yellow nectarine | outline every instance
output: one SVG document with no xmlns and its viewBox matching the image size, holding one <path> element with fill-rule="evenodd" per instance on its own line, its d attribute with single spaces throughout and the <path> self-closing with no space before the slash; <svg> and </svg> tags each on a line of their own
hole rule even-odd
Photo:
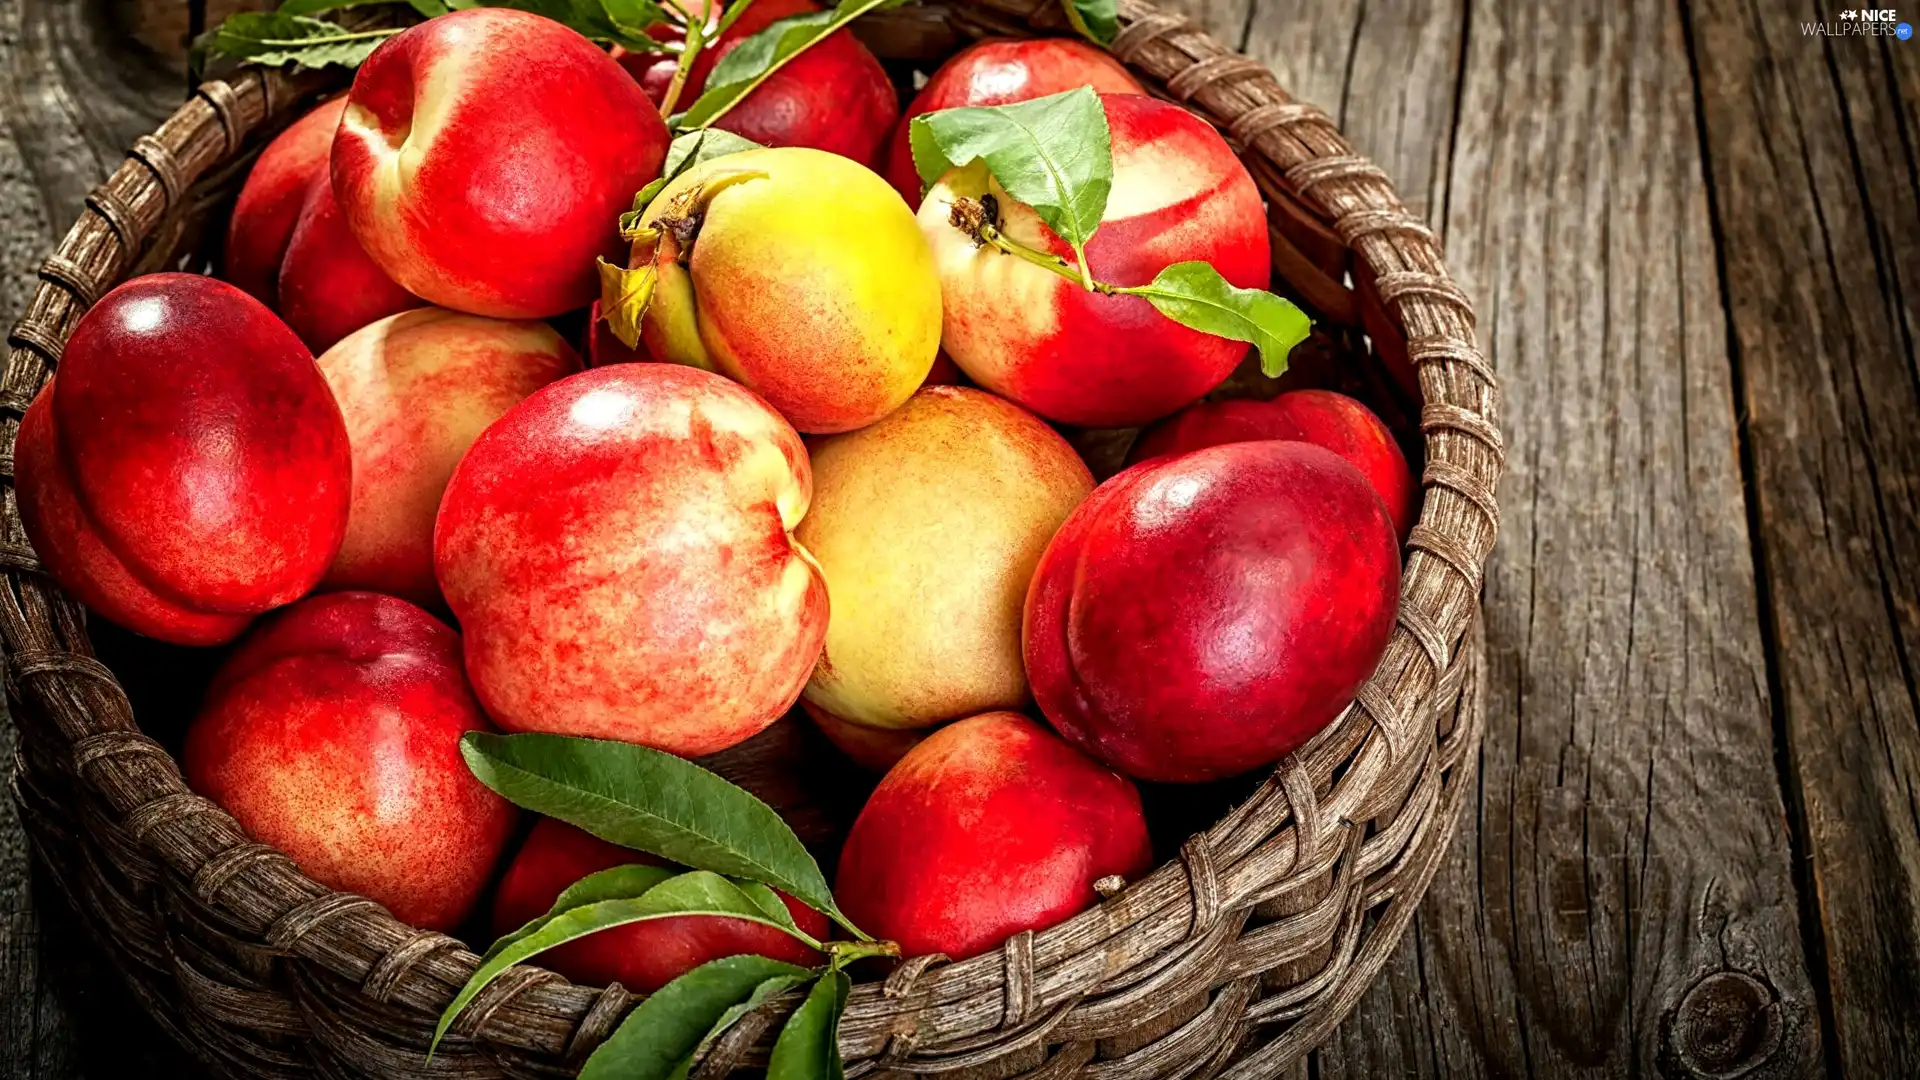
<svg viewBox="0 0 1920 1080">
<path fill-rule="evenodd" d="M 815 486 L 813 506 L 795 534 L 823 570 L 831 603 L 826 648 L 803 695 L 811 707 L 850 723 L 874 728 L 916 729 L 985 711 L 1020 707 L 1029 696 L 1020 653 L 1021 610 L 1033 569 L 1055 530 L 1092 489 L 1091 475 L 1069 445 L 1045 424 L 1016 406 L 975 389 L 927 387 L 889 417 L 861 431 L 821 440 L 812 449 Z"/>
<path fill-rule="evenodd" d="M 641 332 L 653 356 L 721 372 L 761 394 L 801 431 L 820 434 L 850 431 L 876 421 L 903 403 L 925 379 L 939 347 L 942 297 L 928 244 L 902 198 L 878 175 L 849 159 L 809 148 L 757 149 L 708 161 L 681 175 L 663 189 L 643 214 L 643 222 L 670 234 L 681 261 L 666 260 Z M 636 244 L 635 265 L 652 254 L 653 245 L 646 238 Z"/>
</svg>

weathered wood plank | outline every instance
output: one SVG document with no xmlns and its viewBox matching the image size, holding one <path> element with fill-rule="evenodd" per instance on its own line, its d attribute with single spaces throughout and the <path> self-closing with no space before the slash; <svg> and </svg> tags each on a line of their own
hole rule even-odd
<svg viewBox="0 0 1920 1080">
<path fill-rule="evenodd" d="M 1744 384 L 1748 442 L 1791 775 L 1798 786 L 1841 1067 L 1851 1077 L 1920 1076 L 1920 1032 L 1896 1002 L 1910 1001 L 1920 957 L 1920 693 L 1915 673 L 1920 657 L 1920 390 L 1915 289 L 1920 289 L 1920 208 L 1915 159 L 1920 81 L 1911 43 L 1868 37 L 1806 37 L 1798 21 L 1723 0 L 1694 0 L 1690 11 L 1728 284 L 1727 300 Z"/>
<path fill-rule="evenodd" d="M 1466 0 L 1399 0 L 1386 4 L 1328 2 L 1289 4 L 1260 0 L 1241 47 L 1274 71 L 1287 91 L 1328 111 L 1348 134 L 1365 133 L 1363 150 L 1388 171 L 1410 210 L 1437 219 L 1450 149 L 1454 100 L 1466 14 Z"/>
<path fill-rule="evenodd" d="M 157 125 L 184 93 L 183 75 L 109 22 L 103 5 L 43 0 L 0 0 L 0 312 L 0 322 L 11 322 L 23 308 L 36 282 L 32 271 L 78 212 L 85 193 L 119 162 L 132 137 Z M 111 971 L 102 964 L 64 903 L 30 874 L 27 847 L 11 798 L 0 800 L 0 1076 L 13 1080 L 69 1080 L 82 1076 L 188 1076 L 185 1058 L 140 1014 Z M 9 721 L 0 715 L 0 781 L 10 782 L 15 734 Z"/>
<path fill-rule="evenodd" d="M 1675 10 L 1656 1 L 1563 8 L 1485 0 L 1458 14 L 1442 3 L 1276 5 L 1256 15 L 1250 47 L 1304 97 L 1337 109 L 1350 136 L 1401 180 L 1407 200 L 1439 220 L 1454 267 L 1481 306 L 1483 340 L 1505 381 L 1511 469 L 1502 496 L 1504 535 L 1487 583 L 1492 682 L 1479 802 L 1395 963 L 1319 1058 L 1322 1076 L 1691 1076 L 1737 1060 L 1766 1062 L 1747 1076 L 1807 1075 L 1818 1067 L 1817 1008 L 1805 965 L 1768 717 L 1765 668 L 1735 442 L 1731 381 L 1684 35 Z M 1702 992 L 1754 1021 L 1758 1046 L 1735 1046 L 1718 1056 L 1679 1015 L 1682 999 L 1706 977 L 1746 972 L 1781 1003 L 1773 1036 L 1764 1010 L 1742 1013 L 1737 992 L 1751 987 L 1724 975 Z M 1460 76 L 1459 128 L 1453 131 L 1454 75 Z"/>
</svg>

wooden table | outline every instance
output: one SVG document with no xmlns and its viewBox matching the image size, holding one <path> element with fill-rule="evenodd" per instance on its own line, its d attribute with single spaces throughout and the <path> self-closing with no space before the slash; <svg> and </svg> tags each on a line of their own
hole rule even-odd
<svg viewBox="0 0 1920 1080">
<path fill-rule="evenodd" d="M 1197 19 L 1273 67 L 1290 90 L 1329 109 L 1445 238 L 1451 267 L 1479 304 L 1482 343 L 1503 378 L 1510 467 L 1500 498 L 1505 528 L 1486 581 L 1491 683 L 1479 788 L 1462 832 L 1400 952 L 1354 1016 L 1298 1077 L 1920 1077 L 1920 1064 L 1920 653 L 1920 40 L 1806 36 L 1802 23 L 1839 13 L 1735 0 L 1188 0 Z M 179 100 L 183 6 L 0 0 L 0 311 L 21 311 L 36 263 L 134 136 L 153 127 Z M 191 1076 L 193 1071 L 130 1006 L 56 899 L 32 888 L 12 804 L 0 801 L 0 1078 Z"/>
</svg>

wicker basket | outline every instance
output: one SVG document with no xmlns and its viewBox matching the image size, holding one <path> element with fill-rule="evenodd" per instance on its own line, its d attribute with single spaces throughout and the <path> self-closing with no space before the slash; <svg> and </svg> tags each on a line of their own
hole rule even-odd
<svg viewBox="0 0 1920 1080">
<path fill-rule="evenodd" d="M 1264 68 L 1142 0 L 1120 0 L 1123 29 L 1112 49 L 1152 87 L 1217 124 L 1234 142 L 1271 202 L 1277 283 L 1307 304 L 1323 329 L 1319 342 L 1383 398 L 1400 400 L 1413 449 L 1424 452 L 1424 509 L 1409 542 L 1398 627 L 1382 664 L 1347 714 L 1163 867 L 1070 922 L 961 964 L 922 958 L 854 991 L 839 1038 L 850 1076 L 889 1071 L 997 1077 L 1271 1077 L 1302 1058 L 1351 1008 L 1393 950 L 1444 851 L 1470 780 L 1480 734 L 1478 593 L 1497 524 L 1494 492 L 1502 461 L 1493 374 L 1474 345 L 1471 304 L 1446 273 L 1434 236 L 1405 210 L 1383 173 L 1351 149 L 1323 112 L 1287 98 Z M 8 587 L 0 595 L 8 697 L 23 736 L 16 795 L 42 862 L 161 1025 L 221 1074 L 239 1077 L 565 1076 L 608 1035 L 635 1000 L 622 987 L 578 987 L 536 967 L 516 968 L 482 994 L 429 1067 L 423 1053 L 437 1016 L 477 963 L 461 942 L 400 924 L 371 900 L 325 890 L 185 786 L 167 750 L 141 731 L 119 681 L 95 656 L 81 609 L 43 576 L 21 529 L 8 480 L 0 550 Z M 341 75 L 247 72 L 204 85 L 87 200 L 87 210 L 39 272 L 43 281 L 13 332 L 3 386 L 5 446 L 81 313 L 110 286 L 134 274 L 196 262 L 205 223 L 230 200 L 255 148 Z M 864 22 L 862 34 L 888 59 L 936 59 L 977 35 L 1059 31 L 1058 0 L 990 0 L 905 8 Z M 723 1037 L 694 1074 L 706 1078 L 760 1062 L 784 1003 L 777 1000 Z"/>
</svg>

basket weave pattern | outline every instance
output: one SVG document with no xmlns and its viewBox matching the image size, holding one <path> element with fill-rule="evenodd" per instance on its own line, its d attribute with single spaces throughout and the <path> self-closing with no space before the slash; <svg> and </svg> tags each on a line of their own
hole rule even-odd
<svg viewBox="0 0 1920 1080">
<path fill-rule="evenodd" d="M 1425 453 L 1423 512 L 1409 542 L 1398 627 L 1381 666 L 1346 715 L 1165 866 L 1072 921 L 961 964 L 922 957 L 853 992 L 839 1038 L 851 1077 L 886 1071 L 1002 1077 L 1269 1077 L 1302 1057 L 1347 1013 L 1395 947 L 1449 840 L 1479 745 L 1478 592 L 1497 524 L 1493 494 L 1502 463 L 1494 376 L 1474 344 L 1471 303 L 1447 275 L 1435 237 L 1405 210 L 1382 171 L 1353 151 L 1323 112 L 1288 98 L 1264 68 L 1142 0 L 1120 0 L 1123 29 L 1112 50 L 1152 88 L 1220 126 L 1273 204 L 1276 273 L 1327 323 L 1366 329 L 1377 357 L 1418 398 Z M 161 1024 L 223 1074 L 253 1077 L 557 1076 L 580 1064 L 634 1003 L 623 987 L 582 988 L 534 966 L 514 969 L 482 993 L 429 1067 L 422 1059 L 436 1017 L 477 963 L 460 941 L 403 926 L 370 900 L 324 889 L 185 786 L 170 754 L 140 731 L 121 685 L 93 655 L 80 608 L 45 577 L 21 529 L 11 487 L 13 431 L 81 314 L 114 283 L 180 262 L 269 134 L 337 76 L 251 71 L 204 85 L 87 200 L 87 210 L 44 264 L 31 306 L 11 332 L 0 400 L 6 507 L 0 517 L 0 632 L 9 700 L 22 734 L 16 794 L 40 858 Z M 983 0 L 901 9 L 871 33 L 884 56 L 889 39 L 940 52 L 976 35 L 1059 29 L 1057 0 Z M 784 1003 L 776 1001 L 723 1036 L 693 1075 L 711 1078 L 761 1062 Z"/>
</svg>

